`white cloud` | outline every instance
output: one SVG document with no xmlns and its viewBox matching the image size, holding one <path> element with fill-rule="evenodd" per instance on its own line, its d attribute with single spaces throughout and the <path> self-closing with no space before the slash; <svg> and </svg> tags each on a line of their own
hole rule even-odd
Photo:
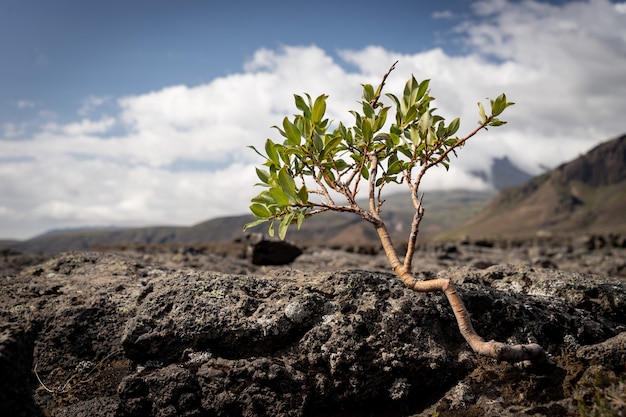
<svg viewBox="0 0 626 417">
<path fill-rule="evenodd" d="M 445 117 L 462 117 L 461 135 L 472 130 L 477 119 L 476 102 L 506 92 L 509 99 L 518 103 L 503 115 L 510 124 L 479 135 L 462 150 L 447 174 L 443 169 L 428 173 L 426 188 L 485 187 L 467 172 L 486 168 L 491 158 L 506 155 L 524 169 L 538 174 L 543 166 L 551 167 L 580 155 L 599 142 L 626 131 L 622 116 L 626 113 L 626 15 L 622 4 L 613 5 L 605 0 L 568 2 L 559 7 L 533 1 L 485 0 L 473 6 L 478 18 L 459 27 L 458 34 L 467 41 L 467 54 L 452 56 L 440 48 L 413 54 L 401 54 L 379 47 L 339 51 L 340 58 L 357 70 L 348 71 L 327 52 L 313 46 L 286 46 L 275 50 L 263 49 L 257 51 L 241 72 L 195 86 L 176 85 L 148 93 L 116 99 L 120 112 L 90 119 L 91 111 L 114 99 L 89 97 L 80 109 L 81 119 L 65 124 L 51 123 L 27 140 L 8 140 L 24 129 L 16 124 L 4 124 L 0 144 L 0 229 L 4 235 L 23 238 L 53 227 L 100 225 L 192 224 L 212 217 L 245 213 L 251 197 L 259 191 L 251 186 L 255 183 L 254 166 L 262 161 L 246 145 L 262 147 L 266 137 L 280 138 L 271 125 L 281 124 L 283 116 L 294 114 L 293 94 L 329 94 L 328 115 L 333 120 L 353 121 L 348 111 L 357 107 L 362 83 L 377 83 L 395 60 L 401 61 L 387 81 L 386 91 L 400 95 L 405 81 L 412 73 L 419 79 L 432 78 L 431 87 L 438 109 Z M 197 162 L 193 169 L 184 169 L 185 161 Z"/>
<path fill-rule="evenodd" d="M 16 106 L 20 109 L 30 108 L 34 108 L 35 107 L 35 103 L 31 101 L 27 100 L 18 100 L 16 104 Z"/>
<path fill-rule="evenodd" d="M 444 10 L 442 11 L 437 11 L 431 14 L 434 19 L 450 19 L 454 17 L 455 16 L 454 13 L 449 10 Z"/>
<path fill-rule="evenodd" d="M 22 136 L 25 132 L 25 125 L 9 122 L 2 125 L 2 136 L 7 139 L 11 139 L 16 138 Z"/>
<path fill-rule="evenodd" d="M 78 114 L 83 117 L 87 117 L 96 109 L 111 101 L 112 98 L 109 96 L 90 96 L 84 100 L 81 106 L 78 111 Z"/>
</svg>

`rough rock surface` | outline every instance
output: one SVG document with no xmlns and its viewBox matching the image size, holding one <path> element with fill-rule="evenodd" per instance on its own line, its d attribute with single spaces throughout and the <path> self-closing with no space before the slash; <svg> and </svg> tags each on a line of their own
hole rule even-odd
<svg viewBox="0 0 626 417">
<path fill-rule="evenodd" d="M 626 281 L 619 271 L 625 261 L 623 249 L 556 251 L 552 248 L 501 249 L 457 244 L 434 247 L 420 254 L 415 263 L 421 277 L 447 276 L 457 282 L 478 334 L 485 338 L 517 343 L 538 342 L 551 353 L 554 365 L 528 369 L 475 356 L 461 337 L 445 297 L 440 293 L 419 294 L 405 288 L 399 279 L 389 273 L 383 256 L 307 249 L 290 267 L 261 267 L 244 260 L 204 253 L 112 252 L 69 253 L 24 264 L 13 259 L 0 273 L 0 415 L 29 416 L 423 416 L 570 416 L 601 411 L 626 413 Z"/>
</svg>

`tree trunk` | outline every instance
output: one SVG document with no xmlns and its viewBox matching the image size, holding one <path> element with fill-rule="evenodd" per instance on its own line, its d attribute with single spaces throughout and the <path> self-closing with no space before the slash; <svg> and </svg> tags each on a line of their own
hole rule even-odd
<svg viewBox="0 0 626 417">
<path fill-rule="evenodd" d="M 538 364 L 550 361 L 546 353 L 540 345 L 534 343 L 528 344 L 509 345 L 501 342 L 491 341 L 486 342 L 476 333 L 471 322 L 469 314 L 454 284 L 448 279 L 434 279 L 422 281 L 416 279 L 400 260 L 392 243 L 385 225 L 381 222 L 375 226 L 380 238 L 383 248 L 393 270 L 402 280 L 406 286 L 418 292 L 427 292 L 442 291 L 446 296 L 451 306 L 458 324 L 460 332 L 475 353 L 502 361 L 515 363 L 524 362 L 531 364 Z M 406 254 L 411 257 L 414 254 Z"/>
</svg>

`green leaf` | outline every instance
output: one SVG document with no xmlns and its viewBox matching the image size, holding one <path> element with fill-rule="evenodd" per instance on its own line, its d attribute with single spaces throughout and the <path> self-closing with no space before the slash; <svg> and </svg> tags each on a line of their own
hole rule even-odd
<svg viewBox="0 0 626 417">
<path fill-rule="evenodd" d="M 276 166 L 280 166 L 280 162 L 278 154 L 275 148 L 277 146 L 276 145 L 271 139 L 267 139 L 265 145 L 265 150 L 269 160 L 275 164 Z"/>
<path fill-rule="evenodd" d="M 254 202 L 259 203 L 263 205 L 268 206 L 275 204 L 275 200 L 274 199 L 270 194 L 268 190 L 262 192 L 255 197 L 253 197 L 251 201 Z"/>
<path fill-rule="evenodd" d="M 280 186 L 287 196 L 294 197 L 296 193 L 295 190 L 295 182 L 293 178 L 289 173 L 286 167 L 282 167 L 278 174 L 278 182 Z"/>
<path fill-rule="evenodd" d="M 391 99 L 394 103 L 397 109 L 399 110 L 401 106 L 399 99 L 394 95 L 390 93 L 387 93 L 386 96 Z"/>
<path fill-rule="evenodd" d="M 331 164 L 324 164 L 325 172 L 326 176 L 325 174 L 324 180 L 329 186 L 334 188 L 334 185 L 332 184 L 336 179 Z"/>
<path fill-rule="evenodd" d="M 413 155 L 410 149 L 406 145 L 404 146 L 399 146 L 397 150 L 409 159 L 412 159 Z M 419 140 L 419 135 L 418 138 Z"/>
<path fill-rule="evenodd" d="M 255 216 L 256 217 L 262 219 L 266 219 L 270 217 L 271 215 L 270 211 L 268 210 L 266 206 L 265 206 L 261 204 L 255 203 L 249 206 L 251 211 Z"/>
<path fill-rule="evenodd" d="M 382 108 L 378 116 L 377 118 L 376 116 L 375 122 L 373 127 L 373 131 L 376 132 L 380 130 L 384 125 L 385 124 L 389 107 L 385 107 L 383 108 Z"/>
<path fill-rule="evenodd" d="M 301 139 L 301 133 L 295 124 L 291 123 L 286 116 L 283 120 L 283 125 L 284 129 L 289 145 L 295 146 L 300 145 Z"/>
<path fill-rule="evenodd" d="M 357 112 L 353 110 L 350 111 L 350 112 L 355 118 L 355 124 L 356 126 L 360 126 L 362 118 L 361 119 L 361 115 Z"/>
<path fill-rule="evenodd" d="M 489 126 L 493 126 L 495 127 L 503 125 L 507 123 L 506 121 L 503 121 L 499 119 L 495 118 L 489 123 Z"/>
<path fill-rule="evenodd" d="M 282 241 L 285 238 L 287 230 L 293 219 L 296 213 L 294 212 L 290 212 L 290 213 L 284 216 L 281 221 L 279 225 L 279 237 Z"/>
<path fill-rule="evenodd" d="M 363 119 L 362 121 L 361 128 L 363 136 L 363 138 L 366 143 L 370 143 L 372 139 L 373 133 L 372 131 L 372 127 L 369 120 L 367 119 Z"/>
<path fill-rule="evenodd" d="M 303 221 L 306 217 L 306 214 L 303 212 L 299 212 L 297 218 L 297 229 L 299 230 Z"/>
<path fill-rule="evenodd" d="M 421 138 L 419 129 L 416 125 L 411 125 L 409 131 L 409 135 L 410 139 L 413 144 L 417 145 L 421 142 Z"/>
<path fill-rule="evenodd" d="M 302 111 L 305 116 L 306 117 L 310 117 L 311 113 L 311 111 L 309 107 L 301 96 L 297 95 L 294 95 L 295 99 L 296 107 Z"/>
<path fill-rule="evenodd" d="M 254 168 L 256 169 L 256 173 L 259 179 L 265 184 L 269 184 L 270 176 L 270 175 L 268 171 L 259 169 L 260 168 Z"/>
<path fill-rule="evenodd" d="M 273 187 L 269 189 L 269 193 L 276 203 L 277 204 L 282 207 L 286 207 L 290 205 L 289 197 L 288 196 L 282 188 L 278 187 Z"/>
<path fill-rule="evenodd" d="M 423 80 L 419 85 L 418 90 L 416 96 L 416 101 L 418 101 L 422 99 L 427 91 L 429 86 L 430 80 L 431 79 L 426 79 L 428 80 Z"/>
<path fill-rule="evenodd" d="M 447 131 L 443 121 L 440 121 L 437 125 L 436 134 L 438 138 L 441 138 L 446 136 L 446 133 Z"/>
<path fill-rule="evenodd" d="M 258 219 L 256 220 L 245 224 L 243 228 L 243 231 L 245 231 L 258 225 L 264 223 L 268 221 L 268 219 Z"/>
<path fill-rule="evenodd" d="M 364 179 L 368 180 L 369 178 L 369 171 L 366 165 L 364 165 L 361 170 L 361 174 Z"/>
<path fill-rule="evenodd" d="M 447 136 L 451 136 L 455 134 L 458 130 L 460 126 L 460 119 L 458 118 L 456 118 L 448 125 L 446 133 Z"/>
<path fill-rule="evenodd" d="M 345 160 L 341 159 L 336 159 L 335 162 L 336 169 L 339 171 L 342 171 L 349 167 Z"/>
<path fill-rule="evenodd" d="M 361 85 L 363 86 L 363 98 L 368 102 L 372 102 L 375 97 L 375 93 L 372 85 L 370 84 Z"/>
<path fill-rule="evenodd" d="M 300 203 L 304 205 L 308 204 L 309 193 L 305 185 L 304 185 L 298 190 L 297 195 L 298 199 Z"/>
<path fill-rule="evenodd" d="M 425 135 L 427 131 L 431 128 L 433 121 L 432 115 L 431 115 L 430 111 L 427 111 L 421 116 L 418 122 L 418 126 L 419 130 L 422 135 Z"/>
<path fill-rule="evenodd" d="M 415 105 L 411 105 L 407 110 L 403 117 L 403 121 L 405 125 L 409 124 L 409 123 L 413 122 L 418 115 L 417 109 Z"/>
<path fill-rule="evenodd" d="M 397 159 L 394 160 L 394 161 L 390 163 L 387 172 L 388 175 L 395 175 L 401 172 L 402 170 L 402 162 Z M 390 160 L 391 162 L 391 157 Z"/>
<path fill-rule="evenodd" d="M 492 116 L 497 116 L 502 113 L 506 107 L 506 95 L 502 94 L 495 99 L 496 100 L 491 101 L 492 112 Z"/>
<path fill-rule="evenodd" d="M 435 133 L 432 127 L 428 129 L 426 137 L 426 143 L 429 147 L 434 145 L 437 140 L 437 138 Z"/>
<path fill-rule="evenodd" d="M 479 115 L 480 115 L 482 121 L 480 121 L 478 122 L 482 124 L 485 123 L 487 119 L 485 112 L 485 110 L 483 104 L 480 102 L 478 102 L 479 111 Z"/>
<path fill-rule="evenodd" d="M 365 101 L 362 104 L 363 113 L 366 117 L 371 119 L 374 118 L 375 113 L 374 109 L 370 104 L 369 102 Z"/>
<path fill-rule="evenodd" d="M 314 132 L 312 140 L 313 142 L 314 149 L 318 152 L 322 152 L 324 148 L 324 141 L 322 137 L 318 132 Z"/>
<path fill-rule="evenodd" d="M 324 148 L 322 159 L 324 159 L 328 157 L 328 155 L 333 155 L 333 152 L 337 146 L 341 143 L 343 139 L 339 136 L 332 138 L 331 138 L 327 143 Z M 330 158 L 333 159 L 335 158 Z"/>
<path fill-rule="evenodd" d="M 508 107 L 515 104 L 515 103 L 506 101 L 506 96 L 503 92 L 501 95 L 497 97 L 493 102 L 492 100 L 492 116 L 495 116 L 494 117 L 499 115 Z"/>
<path fill-rule="evenodd" d="M 407 83 L 405 87 L 405 99 L 408 106 L 415 104 L 418 100 L 419 84 L 413 75 Z M 408 96 L 407 93 L 407 86 L 408 88 Z"/>
<path fill-rule="evenodd" d="M 329 97 L 325 95 L 321 95 L 317 97 L 313 106 L 312 117 L 312 122 L 317 124 L 321 121 L 325 113 L 326 109 L 326 98 Z"/>
</svg>

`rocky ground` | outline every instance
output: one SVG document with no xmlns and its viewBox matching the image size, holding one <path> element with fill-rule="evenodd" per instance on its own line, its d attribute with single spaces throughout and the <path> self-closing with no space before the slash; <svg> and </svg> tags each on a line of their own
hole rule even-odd
<svg viewBox="0 0 626 417">
<path fill-rule="evenodd" d="M 432 243 L 419 249 L 413 266 L 418 277 L 446 276 L 457 283 L 477 330 L 484 338 L 513 343 L 537 342 L 549 351 L 554 364 L 526 368 L 475 356 L 460 335 L 450 308 L 442 293 L 418 294 L 407 289 L 389 270 L 385 257 L 374 248 L 307 248 L 290 266 L 254 266 L 239 245 L 183 248 L 142 246 L 48 256 L 16 254 L 6 250 L 0 262 L 0 416 L 413 416 L 614 416 L 626 414 L 626 250 L 620 243 L 594 239 L 574 241 Z"/>
</svg>

